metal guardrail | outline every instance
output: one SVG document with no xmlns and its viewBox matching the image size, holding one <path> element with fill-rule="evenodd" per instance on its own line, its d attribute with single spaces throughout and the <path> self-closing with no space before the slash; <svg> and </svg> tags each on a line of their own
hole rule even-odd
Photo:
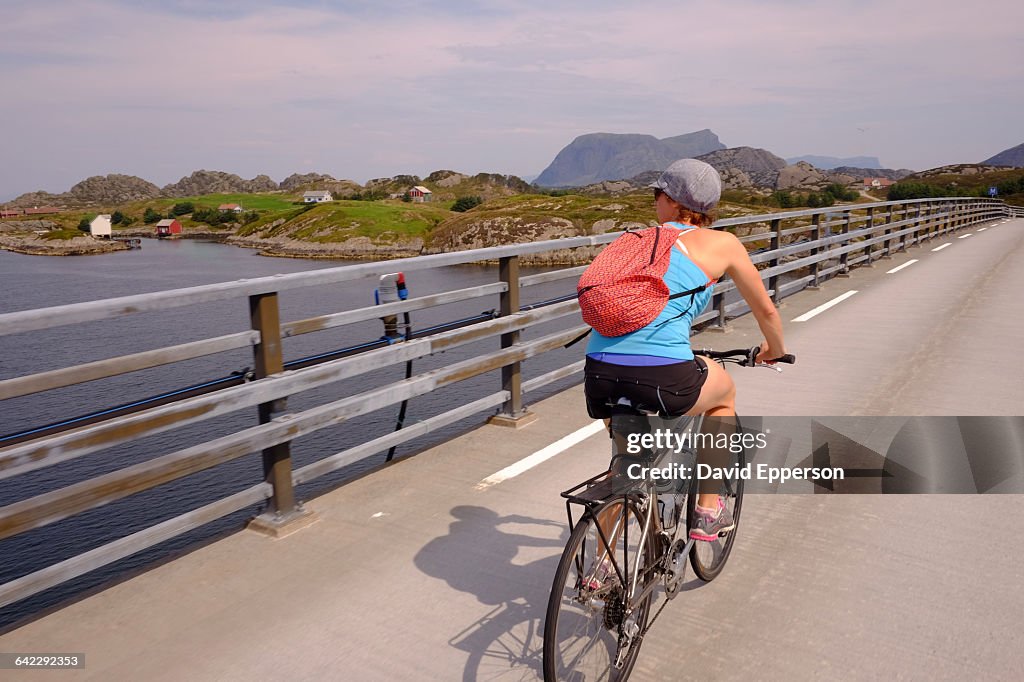
<svg viewBox="0 0 1024 682">
<path fill-rule="evenodd" d="M 474 414 L 497 407 L 508 422 L 525 416 L 523 394 L 580 372 L 582 360 L 523 382 L 521 362 L 561 347 L 587 329 L 577 324 L 530 341 L 521 341 L 520 331 L 579 313 L 575 299 L 523 310 L 518 296 L 524 287 L 577 278 L 584 268 L 573 267 L 531 276 L 519 276 L 521 256 L 607 244 L 620 234 L 616 233 L 424 256 L 236 281 L 0 315 L 0 336 L 222 300 L 245 298 L 250 311 L 251 328 L 223 336 L 0 381 L 0 400 L 251 346 L 255 362 L 255 381 L 24 442 L 0 449 L 0 481 L 127 442 L 255 406 L 260 424 L 0 508 L 0 539 L 27 532 L 125 497 L 256 452 L 262 452 L 264 480 L 223 499 L 17 579 L 0 586 L 0 608 L 264 500 L 268 504 L 262 522 L 276 528 L 304 516 L 295 486 Z M 1011 208 L 996 200 L 954 198 L 856 204 L 722 220 L 716 225 L 741 232 L 774 300 L 963 227 L 1011 214 Z M 283 371 L 282 344 L 286 338 L 381 317 L 496 294 L 500 297 L 500 318 L 300 369 Z M 387 273 L 497 260 L 500 281 L 485 285 L 283 323 L 279 320 L 279 292 L 296 288 L 345 282 Z M 500 391 L 296 469 L 292 466 L 290 442 L 301 436 L 499 368 L 502 374 Z M 297 413 L 286 412 L 287 397 L 348 378 L 495 336 L 500 338 L 500 349 Z M 723 325 L 746 308 L 742 300 L 726 304 L 726 295 L 735 286 L 728 280 L 717 285 L 711 307 L 696 322 Z"/>
</svg>

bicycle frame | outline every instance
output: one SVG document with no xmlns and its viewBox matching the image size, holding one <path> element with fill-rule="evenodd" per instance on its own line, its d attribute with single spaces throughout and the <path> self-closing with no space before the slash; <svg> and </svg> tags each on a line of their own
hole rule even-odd
<svg viewBox="0 0 1024 682">
<path fill-rule="evenodd" d="M 640 603 L 657 587 L 658 579 L 647 580 L 643 592 L 635 593 L 641 574 L 640 563 L 648 543 L 660 537 L 665 539 L 657 549 L 656 559 L 645 570 L 657 573 L 667 573 L 666 560 L 686 525 L 677 517 L 673 532 L 669 536 L 662 525 L 659 505 L 663 503 L 659 496 L 657 485 L 652 479 L 637 481 L 621 492 L 615 492 L 613 469 L 609 469 L 560 494 L 566 501 L 566 511 L 570 530 L 589 515 L 595 526 L 600 542 L 596 551 L 595 562 L 600 561 L 607 555 L 621 584 L 629 587 L 626 611 L 631 611 L 634 603 Z M 636 510 L 640 521 L 640 539 L 630 561 L 629 523 L 625 523 L 631 510 Z M 613 508 L 617 497 L 619 510 L 609 538 L 605 533 L 597 510 Z M 699 430 L 703 417 L 697 416 L 684 423 L 688 429 Z M 587 557 L 581 555 L 576 557 L 577 575 L 583 575 Z M 622 563 L 616 558 L 615 543 L 622 529 Z M 685 557 L 693 545 L 694 539 L 688 538 L 679 554 Z M 582 513 L 574 520 L 572 508 L 573 503 L 583 507 Z M 635 412 L 635 416 L 650 416 Z M 682 510 L 673 510 L 677 515 Z M 651 626 L 649 622 L 644 632 Z"/>
</svg>

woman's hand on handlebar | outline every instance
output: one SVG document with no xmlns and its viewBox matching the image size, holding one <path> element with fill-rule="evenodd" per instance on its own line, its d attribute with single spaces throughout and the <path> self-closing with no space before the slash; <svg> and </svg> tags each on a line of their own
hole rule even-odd
<svg viewBox="0 0 1024 682">
<path fill-rule="evenodd" d="M 785 349 L 774 349 L 770 347 L 767 340 L 762 342 L 760 349 L 754 361 L 758 364 L 762 363 L 771 365 L 778 361 L 778 359 L 783 357 L 786 353 Z"/>
</svg>

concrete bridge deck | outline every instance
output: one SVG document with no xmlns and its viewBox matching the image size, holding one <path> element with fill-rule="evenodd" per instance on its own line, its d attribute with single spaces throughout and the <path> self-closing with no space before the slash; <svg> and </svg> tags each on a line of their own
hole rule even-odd
<svg viewBox="0 0 1024 682">
<path fill-rule="evenodd" d="M 593 423 L 585 416 L 579 387 L 536 404 L 541 419 L 518 432 L 489 425 L 358 480 L 310 502 L 320 521 L 279 541 L 240 532 L 0 635 L 0 652 L 85 652 L 86 669 L 60 673 L 62 679 L 123 680 L 234 680 L 271 679 L 415 680 L 538 679 L 543 612 L 558 556 L 567 535 L 559 491 L 599 471 L 607 460 L 607 439 L 598 432 L 502 482 L 482 487 L 479 482 Z M 687 592 L 669 606 L 645 641 L 633 679 L 791 679 L 796 678 L 1019 679 L 1024 641 L 1019 618 L 1024 608 L 1024 539 L 1015 527 L 1024 505 L 1022 496 L 871 496 L 749 495 L 732 560 L 720 578 L 706 586 L 690 579 Z M 1013 349 L 1022 336 L 1019 292 L 1024 290 L 1024 233 L 1018 220 L 926 245 L 787 300 L 783 310 L 789 347 L 800 362 L 780 376 L 765 370 L 736 370 L 741 414 L 1021 415 L 1024 397 Z M 758 340 L 750 320 L 739 320 L 730 335 L 706 334 L 694 344 L 738 348 Z M 803 323 L 790 321 L 848 291 L 858 292 Z M 38 671 L 14 673 L 10 680 L 53 675 Z"/>
</svg>

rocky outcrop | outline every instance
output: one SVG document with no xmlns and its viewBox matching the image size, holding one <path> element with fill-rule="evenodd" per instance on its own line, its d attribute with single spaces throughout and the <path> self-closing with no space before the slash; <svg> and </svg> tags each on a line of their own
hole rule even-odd
<svg viewBox="0 0 1024 682">
<path fill-rule="evenodd" d="M 775 188 L 780 171 L 787 166 L 785 160 L 763 149 L 747 147 L 736 147 L 717 151 L 697 157 L 715 167 L 723 175 L 723 184 L 725 188 L 747 189 L 751 187 L 762 188 Z"/>
<path fill-rule="evenodd" d="M 630 178 L 646 171 L 662 170 L 678 158 L 695 157 L 725 147 L 711 130 L 707 129 L 670 138 L 658 139 L 651 135 L 596 133 L 579 136 L 559 152 L 551 163 L 535 180 L 536 185 L 551 187 L 586 186 L 608 180 L 618 180 Z"/>
<path fill-rule="evenodd" d="M 92 176 L 74 185 L 68 192 L 57 194 L 42 192 L 33 192 L 21 195 L 9 204 L 16 207 L 27 207 L 49 205 L 68 207 L 79 207 L 97 205 L 113 205 L 159 197 L 162 193 L 157 186 L 139 177 L 119 174 L 109 174 L 105 176 Z"/>
<path fill-rule="evenodd" d="M 333 259 L 360 259 L 379 260 L 409 257 L 421 255 L 423 248 L 423 240 L 419 238 L 389 241 L 373 240 L 362 235 L 338 242 L 313 242 L 298 240 L 285 236 L 263 238 L 234 236 L 227 239 L 227 243 L 247 248 L 257 249 L 261 255 L 283 257 Z"/>
<path fill-rule="evenodd" d="M 25 208 L 50 205 L 63 205 L 62 195 L 49 193 L 44 191 L 36 191 L 23 194 L 12 200 L 4 205 L 14 208 Z"/>
<path fill-rule="evenodd" d="M 600 196 L 614 196 L 634 192 L 646 185 L 635 182 L 633 178 L 629 180 L 605 181 L 584 187 L 579 190 L 581 194 Z"/>
<path fill-rule="evenodd" d="M 743 170 L 739 168 L 728 167 L 719 169 L 719 173 L 722 179 L 723 189 L 739 189 L 750 190 L 758 188 L 749 175 Z"/>
<path fill-rule="evenodd" d="M 35 234 L 0 234 L 0 249 L 4 249 L 14 252 L 31 255 L 65 256 L 78 255 L 89 255 L 128 250 L 128 246 L 121 242 L 116 241 L 95 239 L 89 236 L 82 236 L 69 239 L 47 239 Z"/>
<path fill-rule="evenodd" d="M 425 179 L 426 182 L 435 184 L 439 187 L 449 188 L 457 185 L 465 181 L 469 176 L 450 170 L 440 170 L 430 173 Z"/>
<path fill-rule="evenodd" d="M 165 196 L 174 197 L 186 197 L 213 194 L 252 193 L 277 191 L 278 185 L 269 176 L 261 174 L 250 180 L 246 180 L 235 174 L 218 171 L 197 170 L 175 183 L 165 186 L 162 191 Z"/>
<path fill-rule="evenodd" d="M 291 192 L 306 188 L 307 186 L 329 182 L 336 182 L 335 178 L 328 174 L 312 173 L 300 174 L 294 173 L 286 178 L 280 183 L 279 189 Z"/>
<path fill-rule="evenodd" d="M 81 205 L 90 204 L 113 205 L 155 198 L 160 196 L 160 190 L 156 185 L 136 176 L 116 174 L 110 174 L 105 176 L 92 176 L 74 185 L 65 195 L 68 199 L 68 203 Z"/>
<path fill-rule="evenodd" d="M 46 230 L 46 231 L 54 229 L 57 225 L 53 221 L 43 220 L 18 220 L 16 221 L 0 221 L 0 233 L 31 233 L 37 231 Z"/>
<path fill-rule="evenodd" d="M 924 178 L 941 175 L 972 175 L 1005 170 L 1005 167 L 999 166 L 976 164 L 954 164 L 930 169 L 913 174 L 908 178 Z"/>
<path fill-rule="evenodd" d="M 793 189 L 818 189 L 830 183 L 831 178 L 807 162 L 800 162 L 794 165 L 787 166 L 779 171 L 776 181 L 775 188 L 780 190 Z"/>
<path fill-rule="evenodd" d="M 423 182 L 419 176 L 403 174 L 392 177 L 373 178 L 367 181 L 366 186 L 367 190 L 394 192 L 403 192 L 413 186 L 419 185 Z"/>
<path fill-rule="evenodd" d="M 981 165 L 996 166 L 1024 167 L 1024 143 L 1005 150 L 981 162 Z"/>
</svg>

